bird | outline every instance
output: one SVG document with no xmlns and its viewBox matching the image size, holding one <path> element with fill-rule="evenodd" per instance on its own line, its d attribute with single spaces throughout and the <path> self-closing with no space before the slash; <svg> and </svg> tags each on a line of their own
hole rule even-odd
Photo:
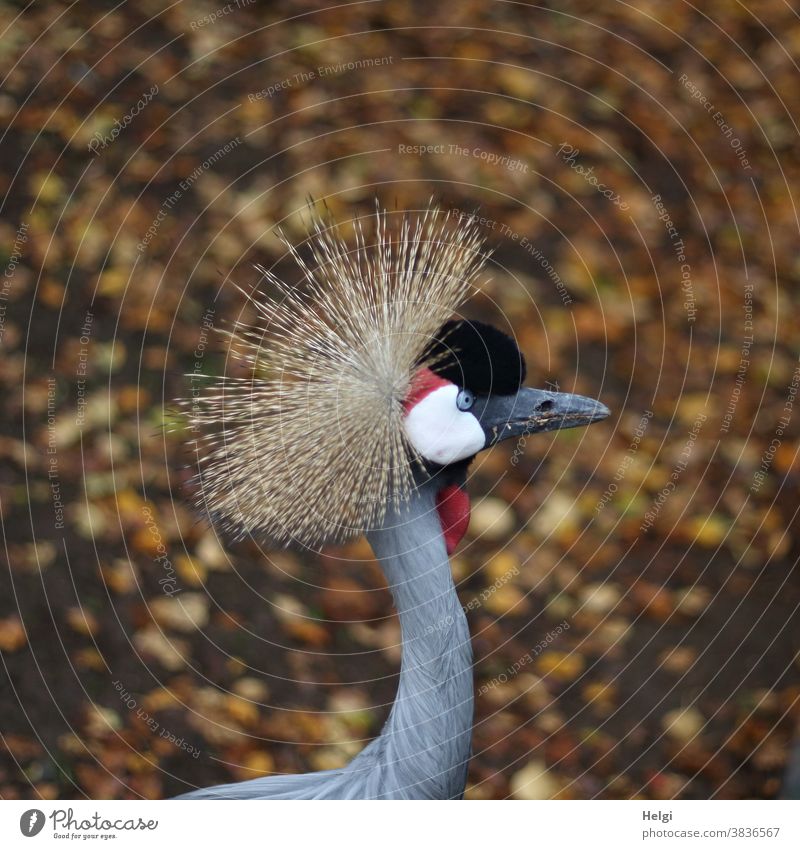
<svg viewBox="0 0 800 849">
<path fill-rule="evenodd" d="M 313 213 L 305 241 L 298 246 L 281 236 L 302 273 L 302 282 L 292 286 L 261 267 L 264 281 L 249 294 L 256 316 L 226 332 L 232 356 L 249 376 L 217 376 L 183 403 L 193 435 L 198 503 L 221 528 L 238 536 L 255 535 L 268 543 L 313 549 L 365 534 L 386 578 L 400 622 L 402 646 L 398 691 L 381 733 L 343 768 L 301 774 L 273 775 L 186 792 L 179 799 L 459 799 L 464 794 L 471 751 L 474 691 L 470 634 L 448 561 L 469 525 L 468 468 L 478 453 L 502 441 L 601 421 L 611 413 L 602 402 L 578 395 L 525 386 L 526 361 L 514 337 L 493 325 L 461 314 L 463 305 L 483 285 L 476 282 L 489 256 L 474 217 L 442 210 L 432 203 L 419 212 L 389 213 L 376 204 L 369 228 L 358 217 L 343 228 L 327 212 Z"/>
</svg>

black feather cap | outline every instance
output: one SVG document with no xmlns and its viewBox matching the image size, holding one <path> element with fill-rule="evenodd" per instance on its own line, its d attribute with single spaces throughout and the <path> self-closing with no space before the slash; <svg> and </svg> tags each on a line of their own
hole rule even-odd
<svg viewBox="0 0 800 849">
<path fill-rule="evenodd" d="M 481 321 L 461 319 L 448 321 L 441 327 L 432 343 L 428 347 L 423 358 L 433 357 L 437 360 L 431 368 L 439 376 L 478 395 L 511 395 L 516 393 L 524 381 L 526 373 L 525 360 L 514 340 L 497 328 Z"/>
</svg>

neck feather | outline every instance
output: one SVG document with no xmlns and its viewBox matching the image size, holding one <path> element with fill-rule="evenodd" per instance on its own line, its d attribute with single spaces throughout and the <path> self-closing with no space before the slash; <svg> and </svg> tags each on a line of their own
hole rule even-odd
<svg viewBox="0 0 800 849">
<path fill-rule="evenodd" d="M 386 766 L 380 770 L 383 795 L 417 798 L 459 798 L 463 793 L 470 750 L 473 710 L 472 654 L 467 621 L 456 594 L 436 506 L 436 487 L 431 483 L 420 485 L 410 503 L 392 506 L 381 528 L 368 533 L 368 538 L 382 566 L 399 615 L 402 632 L 402 660 L 397 698 L 381 735 L 362 754 L 370 761 L 376 756 Z"/>
</svg>

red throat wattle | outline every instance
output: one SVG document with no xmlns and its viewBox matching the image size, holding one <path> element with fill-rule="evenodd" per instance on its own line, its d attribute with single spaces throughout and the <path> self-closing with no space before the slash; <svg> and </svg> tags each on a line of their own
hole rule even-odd
<svg viewBox="0 0 800 849">
<path fill-rule="evenodd" d="M 466 533 L 470 519 L 470 504 L 469 497 L 463 488 L 455 484 L 451 484 L 438 491 L 436 499 L 436 506 L 445 542 L 448 555 L 452 554 L 460 541 Z"/>
</svg>

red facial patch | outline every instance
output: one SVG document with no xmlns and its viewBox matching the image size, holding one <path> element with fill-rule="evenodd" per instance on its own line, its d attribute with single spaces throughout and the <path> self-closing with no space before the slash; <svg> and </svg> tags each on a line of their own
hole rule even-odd
<svg viewBox="0 0 800 849">
<path fill-rule="evenodd" d="M 433 391 L 444 386 L 449 385 L 449 382 L 440 377 L 428 368 L 422 368 L 413 377 L 409 388 L 409 392 L 403 402 L 403 408 L 406 413 L 414 406 Z"/>
<path fill-rule="evenodd" d="M 470 503 L 468 495 L 459 485 L 451 484 L 439 490 L 436 497 L 436 507 L 445 541 L 447 554 L 451 555 L 467 531 L 470 519 Z M 432 392 L 444 386 L 449 385 L 449 381 L 445 380 L 426 367 L 418 371 L 413 378 L 403 406 L 406 413 Z"/>
<path fill-rule="evenodd" d="M 437 494 L 436 505 L 448 555 L 452 554 L 456 547 L 467 531 L 470 519 L 470 503 L 468 494 L 459 485 L 453 484 L 442 488 Z"/>
</svg>

